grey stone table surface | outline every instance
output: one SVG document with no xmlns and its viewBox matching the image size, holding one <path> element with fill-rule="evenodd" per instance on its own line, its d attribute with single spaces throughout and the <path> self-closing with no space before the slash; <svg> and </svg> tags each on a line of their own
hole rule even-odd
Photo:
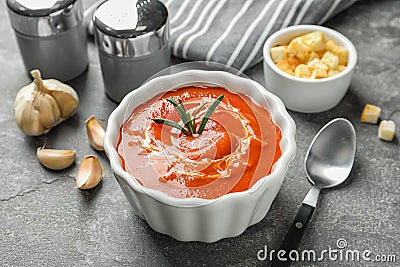
<svg viewBox="0 0 400 267">
<path fill-rule="evenodd" d="M 309 249 L 318 252 L 331 248 L 336 249 L 338 239 L 346 239 L 348 249 L 363 251 L 370 250 L 372 259 L 376 255 L 396 255 L 396 263 L 381 262 L 326 260 L 319 262 L 298 262 L 293 266 L 400 266 L 400 161 L 399 130 L 394 142 L 385 142 L 377 139 L 377 125 L 360 124 L 359 119 L 363 107 L 367 102 L 383 107 L 383 118 L 392 111 L 400 108 L 400 0 L 363 0 L 325 24 L 343 33 L 353 41 L 359 53 L 358 65 L 350 89 L 340 104 L 332 110 L 317 114 L 305 114 L 290 112 L 296 123 L 298 152 L 290 168 L 284 183 L 267 216 L 259 223 L 246 230 L 242 235 L 210 244 L 195 242 L 180 242 L 152 230 L 146 223 L 134 214 L 113 176 L 105 154 L 94 152 L 87 141 L 84 120 L 93 114 L 106 126 L 108 116 L 117 105 L 105 97 L 97 52 L 93 43 L 89 44 L 90 67 L 84 75 L 70 82 L 77 91 L 81 101 L 78 113 L 46 135 L 38 137 L 27 137 L 19 131 L 13 117 L 13 103 L 18 89 L 31 81 L 26 75 L 6 12 L 5 1 L 0 1 L 0 91 L 1 95 L 0 114 L 0 266 L 11 266 L 267 266 L 268 262 L 257 259 L 257 253 L 266 246 L 270 249 L 278 248 L 304 197 L 310 187 L 302 168 L 306 151 L 315 133 L 327 122 L 336 117 L 345 117 L 353 122 L 357 133 L 357 156 L 351 178 L 346 184 L 334 190 L 327 190 L 320 196 L 318 207 L 304 237 L 300 250 Z M 93 153 L 99 155 L 105 170 L 104 181 L 91 191 L 81 191 L 75 188 L 75 176 L 78 165 L 84 156 Z M 49 171 L 41 166 L 35 156 L 36 148 L 44 144 L 53 148 L 72 148 L 77 150 L 77 163 L 63 172 Z M 258 65 L 245 74 L 263 85 L 262 65 Z M 395 120 L 400 128 L 400 118 L 396 116 Z M 87 7 L 92 1 L 83 1 Z"/>
</svg>

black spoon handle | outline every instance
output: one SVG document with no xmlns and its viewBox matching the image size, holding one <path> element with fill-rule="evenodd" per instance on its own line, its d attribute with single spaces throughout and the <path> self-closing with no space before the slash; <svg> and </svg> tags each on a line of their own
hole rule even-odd
<svg viewBox="0 0 400 267">
<path fill-rule="evenodd" d="M 299 246 L 304 233 L 309 222 L 315 209 L 315 207 L 302 203 L 302 204 L 295 218 L 282 243 L 280 248 L 277 252 L 271 265 L 271 267 L 281 267 L 290 266 L 292 262 L 289 257 L 290 250 L 297 250 Z M 285 253 L 279 251 L 285 251 Z"/>
</svg>

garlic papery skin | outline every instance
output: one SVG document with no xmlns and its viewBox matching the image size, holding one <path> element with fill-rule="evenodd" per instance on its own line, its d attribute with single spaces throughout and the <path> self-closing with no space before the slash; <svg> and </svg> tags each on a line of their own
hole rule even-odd
<svg viewBox="0 0 400 267">
<path fill-rule="evenodd" d="M 67 168 L 73 164 L 76 158 L 76 152 L 73 150 L 60 150 L 52 149 L 38 148 L 37 151 L 37 157 L 40 163 L 46 167 L 52 170 L 61 170 Z"/>
<path fill-rule="evenodd" d="M 63 121 L 76 112 L 79 101 L 76 92 L 70 87 L 55 80 L 42 80 L 39 70 L 33 70 L 30 74 L 34 77 L 34 81 L 30 84 L 22 88 L 17 94 L 14 106 L 14 114 L 18 127 L 26 134 L 32 136 L 37 136 L 47 133 L 50 129 Z"/>
<path fill-rule="evenodd" d="M 99 161 L 97 157 L 93 155 L 89 155 L 84 158 L 79 166 L 76 178 L 76 187 L 79 189 L 90 189 L 98 185 L 102 179 L 103 175 L 102 174 L 102 168 Z"/>
<path fill-rule="evenodd" d="M 99 151 L 104 151 L 104 141 L 105 131 L 104 129 L 96 119 L 93 115 L 85 121 L 86 125 L 87 133 L 89 140 L 93 148 Z"/>
</svg>

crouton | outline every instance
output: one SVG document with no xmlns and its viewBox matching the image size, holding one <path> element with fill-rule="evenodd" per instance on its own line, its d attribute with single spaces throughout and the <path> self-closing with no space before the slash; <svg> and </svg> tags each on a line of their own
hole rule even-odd
<svg viewBox="0 0 400 267">
<path fill-rule="evenodd" d="M 290 70 L 294 73 L 295 68 L 301 63 L 294 57 L 290 57 L 281 61 L 276 64 L 279 68 L 286 72 L 289 70 Z"/>
<path fill-rule="evenodd" d="M 334 69 L 338 66 L 339 62 L 338 56 L 334 54 L 331 52 L 327 51 L 327 53 L 326 51 L 321 59 L 322 62 L 326 64 L 329 68 L 330 69 Z"/>
<path fill-rule="evenodd" d="M 342 65 L 347 66 L 348 62 L 348 50 L 341 46 L 339 48 L 334 51 L 334 54 L 338 56 L 339 61 L 339 65 Z"/>
<path fill-rule="evenodd" d="M 304 64 L 299 64 L 295 69 L 295 76 L 303 78 L 309 78 L 311 76 L 311 72 L 308 66 Z"/>
<path fill-rule="evenodd" d="M 328 71 L 329 70 L 329 66 L 327 65 L 319 59 L 316 58 L 306 64 L 311 68 L 314 69 L 319 69 Z"/>
<path fill-rule="evenodd" d="M 394 139 L 395 131 L 395 125 L 394 121 L 390 120 L 382 120 L 379 126 L 378 134 L 378 138 L 379 138 L 386 141 L 391 141 Z"/>
<path fill-rule="evenodd" d="M 332 52 L 339 46 L 332 40 L 328 40 L 326 43 L 326 50 Z"/>
<path fill-rule="evenodd" d="M 312 71 L 311 78 L 312 79 L 317 79 L 324 78 L 328 77 L 328 71 L 323 69 L 315 69 Z"/>
<path fill-rule="evenodd" d="M 278 46 L 270 49 L 270 51 L 271 57 L 274 63 L 277 63 L 287 58 L 286 48 L 283 46 Z"/>
<path fill-rule="evenodd" d="M 348 63 L 348 50 L 344 47 L 336 44 L 333 40 L 329 40 L 326 44 L 326 50 L 329 51 L 338 56 L 339 62 L 339 63 L 337 64 L 346 66 Z"/>
<path fill-rule="evenodd" d="M 304 35 L 300 37 L 301 41 L 313 51 L 318 51 L 325 50 L 326 48 L 325 40 L 323 33 L 319 31 L 315 31 Z"/>
<path fill-rule="evenodd" d="M 328 77 L 331 77 L 336 75 L 340 73 L 341 72 L 336 69 L 332 70 L 331 68 L 328 72 Z"/>
<path fill-rule="evenodd" d="M 377 123 L 381 113 L 381 108 L 377 106 L 369 104 L 366 104 L 362 112 L 361 116 L 360 121 L 364 123 L 376 124 Z"/>
<path fill-rule="evenodd" d="M 294 38 L 289 44 L 287 50 L 289 57 L 293 57 L 296 56 L 302 63 L 306 62 L 306 61 L 308 57 L 311 52 L 311 48 L 302 43 L 301 39 L 299 38 Z"/>
</svg>

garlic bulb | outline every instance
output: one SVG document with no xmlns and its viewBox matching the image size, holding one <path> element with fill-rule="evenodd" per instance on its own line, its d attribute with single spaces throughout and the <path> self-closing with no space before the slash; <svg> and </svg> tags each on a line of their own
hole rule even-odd
<svg viewBox="0 0 400 267">
<path fill-rule="evenodd" d="M 39 70 L 34 70 L 30 72 L 34 79 L 32 83 L 24 87 L 18 92 L 14 105 L 14 114 L 18 127 L 26 134 L 32 136 L 37 136 L 48 132 L 52 128 L 76 113 L 79 101 L 77 94 L 71 87 L 56 80 L 52 79 L 46 80 L 42 80 Z"/>
</svg>

